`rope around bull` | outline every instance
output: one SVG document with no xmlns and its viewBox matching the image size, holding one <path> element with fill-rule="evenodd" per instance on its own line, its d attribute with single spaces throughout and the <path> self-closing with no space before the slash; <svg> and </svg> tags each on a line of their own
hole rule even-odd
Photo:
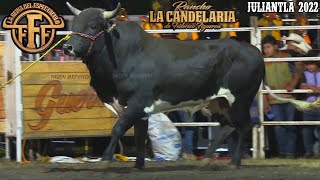
<svg viewBox="0 0 320 180">
<path fill-rule="evenodd" d="M 68 34 L 60 40 L 49 49 L 41 56 L 33 62 L 18 74 L 16 75 L 12 78 L 0 86 L 0 89 L 2 89 L 7 85 L 14 81 L 16 78 L 20 76 L 24 73 L 34 65 L 38 62 L 46 55 L 62 42 L 69 39 L 71 34 Z"/>
</svg>

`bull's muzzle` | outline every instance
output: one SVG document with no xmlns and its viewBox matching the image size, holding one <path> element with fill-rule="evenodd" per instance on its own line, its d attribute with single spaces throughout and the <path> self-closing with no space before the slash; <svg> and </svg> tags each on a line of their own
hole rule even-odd
<svg viewBox="0 0 320 180">
<path fill-rule="evenodd" d="M 75 56 L 74 49 L 72 45 L 68 44 L 64 44 L 63 47 L 63 51 L 65 55 L 68 55 Z"/>
</svg>

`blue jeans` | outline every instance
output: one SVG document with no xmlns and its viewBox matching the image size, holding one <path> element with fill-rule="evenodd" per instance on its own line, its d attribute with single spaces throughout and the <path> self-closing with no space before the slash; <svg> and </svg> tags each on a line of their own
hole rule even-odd
<svg viewBox="0 0 320 180">
<path fill-rule="evenodd" d="M 304 126 L 302 130 L 303 140 L 304 147 L 306 155 L 307 154 L 313 154 L 313 147 L 315 142 L 314 131 L 316 126 Z M 317 111 L 305 111 L 303 114 L 303 120 L 306 121 L 319 121 L 320 119 L 320 110 L 315 110 Z"/>
<path fill-rule="evenodd" d="M 183 136 L 182 141 L 182 152 L 185 153 L 189 154 L 193 154 L 193 140 L 194 128 L 192 127 L 184 127 L 183 129 L 182 127 L 182 132 Z M 184 122 L 194 122 L 193 119 L 195 117 L 190 118 L 188 114 L 184 111 L 177 111 L 178 114 L 181 121 Z"/>
<path fill-rule="evenodd" d="M 277 141 L 278 149 L 278 153 L 281 155 L 295 155 L 296 149 L 296 127 L 294 126 L 275 126 L 275 133 Z M 295 110 L 294 106 L 288 103 L 284 103 L 286 104 L 275 104 L 271 105 L 271 110 L 272 112 L 275 116 L 274 121 L 293 121 L 294 117 Z"/>
</svg>

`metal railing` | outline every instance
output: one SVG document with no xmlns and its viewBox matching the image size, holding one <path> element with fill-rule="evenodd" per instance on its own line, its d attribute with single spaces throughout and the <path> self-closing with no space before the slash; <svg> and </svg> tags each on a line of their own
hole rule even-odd
<svg viewBox="0 0 320 180">
<path fill-rule="evenodd" d="M 264 126 L 273 125 L 281 126 L 282 125 L 320 125 L 320 121 L 317 122 L 313 121 L 307 122 L 309 121 L 279 121 L 265 122 L 264 119 L 263 95 L 269 92 L 263 89 L 263 84 L 261 84 L 258 94 L 258 103 L 260 123 L 261 126 L 254 128 L 254 133 L 253 142 L 254 149 L 253 154 L 254 158 L 265 158 L 265 137 Z M 284 30 L 289 30 L 312 29 L 320 29 L 320 25 L 313 25 L 311 26 L 289 26 L 267 27 L 259 27 L 256 32 L 257 42 L 256 46 L 261 50 L 261 44 L 262 38 L 261 31 Z M 265 58 L 265 62 L 289 62 L 289 61 L 293 62 L 297 61 L 301 62 L 310 61 L 320 61 L 320 57 L 291 57 L 289 58 Z M 296 89 L 291 92 L 289 92 L 286 90 L 271 90 L 271 92 L 276 93 L 284 93 L 288 94 L 289 93 L 294 94 L 303 93 L 313 93 L 313 91 L 311 90 L 300 89 Z"/>
</svg>

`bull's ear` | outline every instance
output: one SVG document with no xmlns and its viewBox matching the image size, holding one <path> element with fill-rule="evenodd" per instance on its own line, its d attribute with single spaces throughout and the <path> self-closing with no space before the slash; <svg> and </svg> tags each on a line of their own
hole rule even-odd
<svg viewBox="0 0 320 180">
<path fill-rule="evenodd" d="M 113 11 L 104 11 L 103 13 L 103 17 L 106 19 L 111 19 L 115 17 L 115 15 L 116 17 L 118 13 L 121 8 L 121 4 L 119 2 L 117 6 Z"/>
<path fill-rule="evenodd" d="M 66 2 L 66 4 L 72 13 L 77 16 L 77 14 L 78 16 L 81 12 L 82 11 L 74 7 L 68 2 Z"/>
</svg>

